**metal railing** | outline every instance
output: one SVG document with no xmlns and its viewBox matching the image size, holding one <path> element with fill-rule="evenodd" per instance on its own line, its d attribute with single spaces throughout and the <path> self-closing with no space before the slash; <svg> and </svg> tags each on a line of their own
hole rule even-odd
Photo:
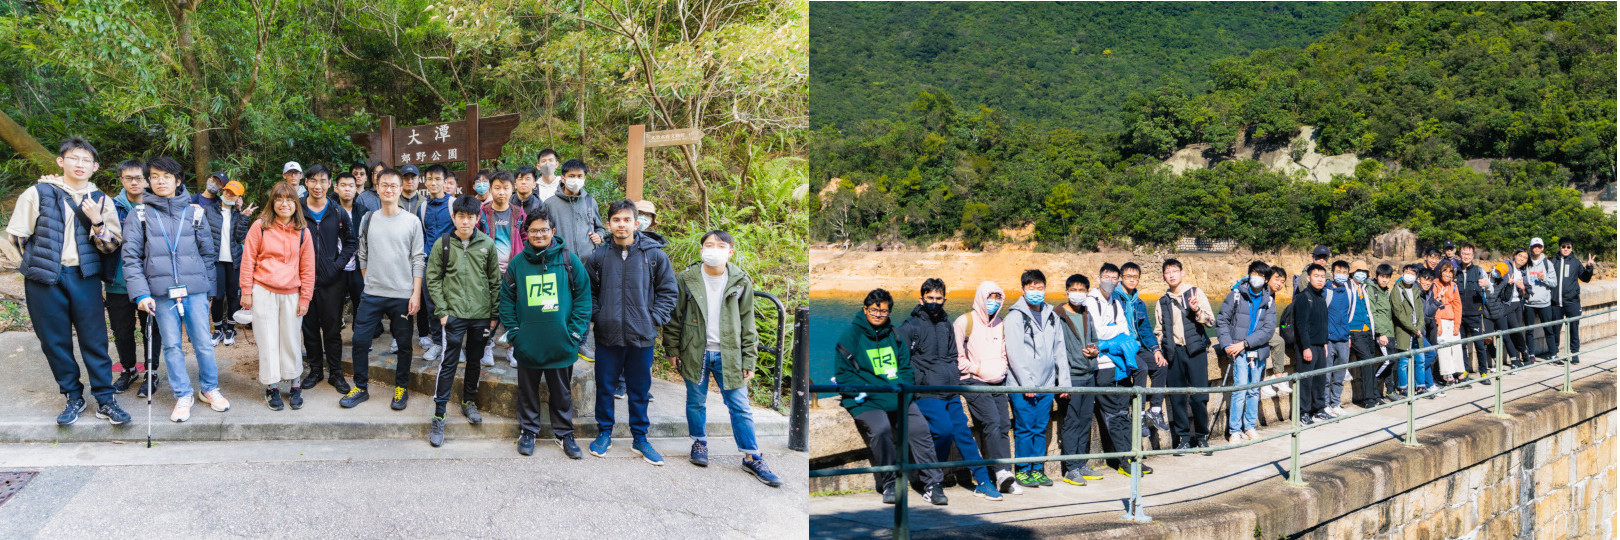
<svg viewBox="0 0 1620 540">
<path fill-rule="evenodd" d="M 1143 457 L 1181 452 L 1220 452 L 1244 447 L 1287 436 L 1291 438 L 1289 472 L 1285 485 L 1306 486 L 1301 476 L 1300 437 L 1302 432 L 1402 404 L 1406 406 L 1406 432 L 1401 444 L 1408 447 L 1422 446 L 1416 440 L 1415 410 L 1417 398 L 1431 396 L 1441 391 L 1439 384 L 1422 393 L 1415 393 L 1416 356 L 1451 347 L 1462 347 L 1480 340 L 1497 338 L 1494 370 L 1468 382 L 1491 383 L 1495 394 L 1491 416 L 1503 418 L 1502 376 L 1547 363 L 1537 362 L 1516 368 L 1504 369 L 1505 344 L 1500 341 L 1523 332 L 1528 350 L 1534 352 L 1534 329 L 1579 323 L 1582 319 L 1615 313 L 1616 307 L 1578 316 L 1514 328 L 1344 364 L 1234 386 L 1173 388 L 1121 387 L 1051 387 L 888 385 L 810 385 L 809 391 L 833 393 L 899 393 L 900 403 L 909 403 L 912 395 L 929 393 L 1040 394 L 1131 394 L 1131 450 L 1127 452 L 1094 453 L 917 464 L 909 462 L 909 414 L 899 414 L 895 439 L 897 448 L 895 465 L 840 469 L 813 469 L 807 474 L 811 478 L 886 472 L 895 473 L 896 493 L 893 539 L 909 539 L 909 513 L 905 480 L 908 472 L 918 470 L 1119 458 L 1130 458 L 1131 493 L 1124 519 L 1144 523 L 1152 521 L 1143 511 L 1140 498 L 1141 461 Z M 1194 449 L 1143 450 L 1141 433 L 1144 396 L 1150 394 L 1216 394 L 1254 389 L 1279 383 L 1290 382 L 1290 426 L 1288 430 L 1233 444 Z M 1298 380 L 1385 362 L 1406 362 L 1405 398 L 1306 425 L 1301 425 Z M 1560 333 L 1561 355 L 1551 360 L 1563 360 L 1564 373 L 1560 394 L 1572 394 L 1570 358 L 1579 354 L 1569 354 L 1570 331 Z M 1594 350 L 1615 347 L 1613 342 Z"/>
</svg>

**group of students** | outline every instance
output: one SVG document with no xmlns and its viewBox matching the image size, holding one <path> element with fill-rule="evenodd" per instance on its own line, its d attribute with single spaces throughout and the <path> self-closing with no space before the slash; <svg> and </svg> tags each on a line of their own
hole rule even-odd
<svg viewBox="0 0 1620 540">
<path fill-rule="evenodd" d="M 1545 244 L 1538 237 L 1500 264 L 1476 265 L 1473 245 L 1427 250 L 1424 261 L 1400 267 L 1335 260 L 1326 245 L 1314 248 L 1311 263 L 1294 277 L 1290 302 L 1281 304 L 1289 276 L 1284 268 L 1254 260 L 1215 307 L 1203 290 L 1188 283 L 1181 261 L 1166 259 L 1160 267 L 1167 290 L 1150 307 L 1140 297 L 1141 266 L 1102 264 L 1095 287 L 1086 275 L 1072 274 L 1064 281 L 1064 296 L 1049 299 L 1046 274 L 1028 269 L 1020 277 L 1020 298 L 1013 302 L 995 282 L 983 281 L 974 293 L 971 310 L 951 320 L 945 312 L 945 282 L 931 277 L 921 284 L 918 304 L 902 323 L 890 321 L 895 298 L 883 288 L 871 291 L 835 346 L 835 385 L 887 385 L 1051 387 L 1208 387 L 1211 353 L 1227 363 L 1231 385 L 1264 381 L 1267 370 L 1305 372 L 1580 315 L 1580 282 L 1590 282 L 1596 261 L 1575 259 L 1572 242 L 1562 240 L 1558 256 L 1545 256 Z M 1207 451 L 1212 430 L 1207 394 L 1148 395 L 1143 412 L 1144 434 L 1131 433 L 1130 396 L 1123 394 L 974 393 L 952 394 L 923 393 L 903 405 L 896 393 L 843 392 L 841 400 L 869 448 L 874 467 L 895 463 L 896 437 L 905 437 L 913 463 L 945 461 L 954 447 L 964 460 L 1046 457 L 1048 426 L 1055 406 L 1065 411 L 1058 432 L 1062 454 L 1089 454 L 1094 420 L 1104 453 L 1131 451 L 1131 436 L 1150 436 L 1149 431 L 1169 431 L 1176 455 Z M 1307 425 L 1341 416 L 1345 381 L 1353 381 L 1352 402 L 1365 409 L 1406 398 L 1408 369 L 1415 381 L 1413 391 L 1434 398 L 1483 374 L 1555 358 L 1562 324 L 1545 327 L 1545 346 L 1535 349 L 1530 330 L 1359 368 L 1349 380 L 1343 370 L 1300 380 L 1300 421 Z M 971 467 L 954 482 L 989 500 L 1054 483 L 1041 463 Z M 1226 431 L 1230 445 L 1257 438 L 1260 388 L 1232 393 Z M 945 471 L 924 468 L 913 473 L 911 485 L 936 505 L 947 505 Z M 1105 477 L 1082 459 L 1061 462 L 1061 481 L 1078 486 Z M 1153 473 L 1147 464 L 1110 457 L 1106 465 L 1122 475 Z M 874 473 L 884 503 L 895 502 L 896 474 Z M 1578 321 L 1568 323 L 1570 354 L 1579 350 Z M 908 415 L 909 433 L 895 434 L 902 413 Z M 1497 367 L 1492 359 L 1499 345 L 1508 365 Z"/>
<path fill-rule="evenodd" d="M 388 323 L 396 363 L 391 407 L 407 408 L 413 331 L 420 331 L 425 361 L 439 363 L 428 442 L 440 447 L 457 369 L 466 360 L 459 406 L 470 424 L 483 420 L 475 403 L 482 367 L 493 365 L 493 341 L 505 342 L 518 380 L 519 453 L 531 456 L 541 427 L 540 385 L 545 384 L 552 434 L 569 459 L 582 457 L 573 435 L 571 383 L 576 360 L 594 361 L 598 435 L 588 450 L 601 458 L 612 446 L 615 394 L 628 394 L 631 451 L 657 466 L 664 460 L 647 439 L 654 344 L 661 334 L 671 362 L 685 378 L 693 464 L 707 466 L 705 399 L 710 374 L 722 390 L 745 469 L 767 485 L 780 486 L 754 441 L 747 385 L 758 362 L 752 279 L 731 260 L 735 239 L 723 230 L 702 236 L 702 258 L 677 274 L 655 231 L 651 202 L 616 201 L 608 206 L 606 222 L 583 184 L 589 168 L 578 159 L 559 164 L 555 151 L 542 150 L 535 166 L 478 175 L 472 195 L 455 195 L 455 175 L 439 164 L 426 168 L 355 165 L 333 181 L 326 167 L 287 163 L 260 210 L 243 204 L 244 186 L 218 172 L 209 177 L 201 194 L 187 193 L 180 164 L 168 156 L 118 164 L 121 193 L 107 198 L 90 180 L 100 165 L 93 145 L 72 137 L 60 146 L 61 176 L 46 176 L 20 196 L 6 229 L 18 242 L 30 316 L 66 403 L 57 424 L 72 425 L 87 406 L 72 343 L 75 330 L 99 417 L 118 425 L 131 421 L 114 396 L 135 386 L 143 399 L 160 387 L 158 346 L 176 402 L 170 419 L 185 422 L 197 400 L 221 413 L 231 406 L 219 387 L 214 347 L 234 345 L 237 324 L 252 325 L 258 352 L 258 376 L 269 409 L 302 408 L 304 390 L 326 381 L 342 395 L 338 405 L 348 409 L 368 400 L 371 345 Z M 352 387 L 345 377 L 341 351 L 345 306 L 353 314 Z M 147 377 L 137 375 L 134 330 L 145 327 Z M 105 334 L 109 319 L 123 372 L 114 380 Z M 199 391 L 194 391 L 182 349 L 182 331 L 191 343 Z"/>
</svg>

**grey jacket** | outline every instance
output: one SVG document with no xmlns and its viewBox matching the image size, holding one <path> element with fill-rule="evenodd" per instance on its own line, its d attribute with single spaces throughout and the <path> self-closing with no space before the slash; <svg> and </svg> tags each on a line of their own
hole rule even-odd
<svg viewBox="0 0 1620 540">
<path fill-rule="evenodd" d="M 1558 285 L 1558 277 L 1557 270 L 1550 257 L 1544 254 L 1541 258 L 1530 261 L 1524 269 L 1524 275 L 1526 279 L 1526 290 L 1529 296 L 1525 300 L 1525 306 L 1537 308 L 1550 306 L 1553 302 L 1553 295 Z M 1542 276 L 1539 283 L 1533 275 L 1537 272 L 1541 272 Z"/>
<path fill-rule="evenodd" d="M 1009 363 L 1009 376 L 1006 386 L 1071 386 L 1071 378 L 1063 328 L 1056 312 L 1049 304 L 1042 303 L 1038 312 L 1032 311 L 1028 302 L 1020 298 L 1014 302 L 1004 318 L 1005 341 Z"/>
<path fill-rule="evenodd" d="M 1217 336 L 1221 349 L 1236 343 L 1244 343 L 1245 350 L 1257 352 L 1262 359 L 1270 352 L 1265 350 L 1276 331 L 1277 318 L 1274 301 L 1268 287 L 1263 286 L 1257 307 L 1255 299 L 1251 297 L 1252 288 L 1247 284 L 1243 284 L 1232 291 L 1224 300 L 1217 317 Z M 1253 331 L 1249 330 L 1251 315 L 1258 309 L 1258 316 Z"/>
<path fill-rule="evenodd" d="M 603 238 L 604 244 L 611 243 L 601 217 L 597 201 L 586 191 L 582 190 L 578 196 L 567 196 L 559 189 L 556 195 L 543 203 L 550 214 L 551 220 L 557 236 L 562 237 L 570 248 L 580 253 L 591 253 L 596 247 L 588 236 L 594 232 Z"/>
<path fill-rule="evenodd" d="M 136 300 L 149 296 L 168 298 L 171 287 L 177 284 L 185 287 L 188 295 L 215 296 L 215 267 L 218 257 L 215 235 L 202 208 L 191 203 L 191 195 L 182 190 L 173 196 L 165 198 L 150 194 L 143 198 L 143 204 L 127 216 L 123 225 L 125 234 L 122 249 L 122 261 L 129 299 Z M 165 243 L 165 230 L 176 246 L 172 251 Z"/>
</svg>

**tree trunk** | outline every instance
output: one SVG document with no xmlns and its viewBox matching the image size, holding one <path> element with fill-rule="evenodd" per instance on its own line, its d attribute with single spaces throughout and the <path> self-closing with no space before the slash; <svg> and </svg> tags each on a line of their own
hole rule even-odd
<svg viewBox="0 0 1620 540">
<path fill-rule="evenodd" d="M 589 162 L 589 148 L 587 142 L 585 121 L 586 117 L 585 108 L 586 103 L 585 94 L 585 58 L 584 45 L 580 45 L 578 56 L 579 60 L 578 111 L 578 120 L 580 132 L 581 158 Z M 585 0 L 580 0 L 579 13 L 579 31 L 583 33 L 585 26 L 584 20 L 585 14 Z"/>
<path fill-rule="evenodd" d="M 49 172 L 56 168 L 54 160 L 55 155 L 44 147 L 20 125 L 13 121 L 4 111 L 0 111 L 0 140 L 3 140 L 18 153 L 27 158 L 41 168 L 41 172 Z"/>
<path fill-rule="evenodd" d="M 191 117 L 194 177 L 199 180 L 207 177 L 212 154 L 208 125 L 207 105 L 204 80 L 194 49 L 194 40 L 190 28 L 191 16 L 196 10 L 200 0 L 177 0 L 178 15 L 176 21 L 181 60 L 194 89 Z"/>
</svg>

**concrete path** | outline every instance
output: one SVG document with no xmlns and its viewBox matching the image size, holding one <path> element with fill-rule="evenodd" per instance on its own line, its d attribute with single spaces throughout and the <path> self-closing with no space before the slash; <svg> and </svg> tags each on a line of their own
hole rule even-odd
<svg viewBox="0 0 1620 540">
<path fill-rule="evenodd" d="M 1106 478 L 1081 487 L 1058 482 L 1055 486 L 1024 490 L 1024 495 L 1008 495 L 998 503 L 979 498 L 962 488 L 947 488 L 950 505 L 936 508 L 915 495 L 910 498 L 910 521 L 913 532 L 995 523 L 1002 524 L 1029 523 L 1096 513 L 1123 514 L 1130 494 L 1130 477 L 1105 471 Z M 1275 482 L 1287 476 L 1290 454 L 1290 437 L 1282 438 L 1209 456 L 1198 455 L 1149 457 L 1144 461 L 1156 470 L 1140 482 L 1144 512 L 1151 516 L 1155 506 L 1199 500 L 1206 496 L 1261 482 Z M 1397 406 L 1306 431 L 1300 438 L 1301 464 L 1308 464 L 1353 453 L 1373 444 L 1405 436 L 1406 407 Z M 812 538 L 854 538 L 886 535 L 893 523 L 894 507 L 882 504 L 877 494 L 867 493 L 811 497 L 810 506 Z M 1419 429 L 1471 414 L 1489 414 L 1495 401 L 1492 387 L 1477 384 L 1467 389 L 1447 391 L 1447 397 L 1418 400 L 1415 417 Z M 1543 391 L 1561 389 L 1563 367 L 1543 365 L 1510 376 L 1503 380 L 1504 401 Z M 1572 369 L 1572 380 L 1616 371 L 1616 351 L 1613 338 L 1585 345 L 1584 363 Z M 1280 428 L 1262 429 L 1262 435 L 1276 434 Z M 1359 412 L 1359 408 L 1349 407 L 1346 412 Z"/>
</svg>

